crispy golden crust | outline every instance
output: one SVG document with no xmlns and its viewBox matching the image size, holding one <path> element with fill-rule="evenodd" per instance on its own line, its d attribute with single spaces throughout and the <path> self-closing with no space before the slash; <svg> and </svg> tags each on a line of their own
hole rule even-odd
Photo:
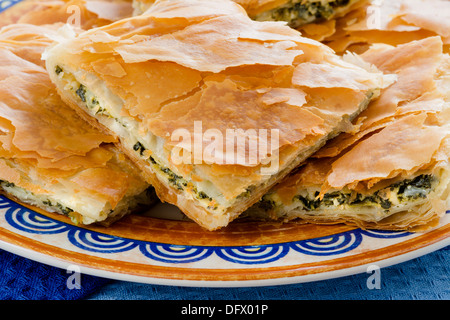
<svg viewBox="0 0 450 320">
<path fill-rule="evenodd" d="M 325 28 L 317 29 L 311 32 L 316 32 L 315 37 L 323 41 L 337 52 L 343 52 L 350 50 L 361 52 L 367 50 L 368 46 L 375 43 L 383 43 L 391 45 L 397 45 L 434 36 L 440 36 L 444 44 L 444 52 L 448 52 L 450 44 L 449 24 L 450 18 L 450 2 L 445 0 L 400 0 L 396 1 L 370 1 L 363 6 L 356 8 L 345 16 L 335 20 L 335 33 Z"/>
<path fill-rule="evenodd" d="M 137 153 L 119 143 L 118 148 L 132 160 L 140 170 L 140 175 L 154 188 L 157 195 L 160 200 L 175 205 L 190 218 L 204 228 L 213 231 L 222 228 L 238 217 L 247 208 L 253 204 L 254 200 L 249 198 L 238 207 L 233 208 L 233 210 L 221 215 L 213 215 L 202 206 L 198 205 L 195 200 L 187 196 L 182 192 L 172 187 L 160 180 L 147 164 L 139 157 Z M 88 114 L 84 109 L 80 108 L 74 103 L 70 94 L 65 91 L 60 91 L 59 93 L 66 104 L 72 106 L 79 116 L 101 132 L 115 137 L 119 140 L 121 139 L 113 132 L 98 122 L 98 120 Z M 229 181 L 232 176 L 232 172 L 221 168 L 218 176 L 229 182 L 226 186 L 230 187 L 230 192 L 234 191 L 233 183 Z M 270 185 L 265 188 L 258 190 L 254 197 L 256 199 L 261 197 L 270 189 Z M 315 148 L 316 151 L 324 144 L 327 139 L 323 139 Z M 295 165 L 293 164 L 285 170 L 285 174 L 294 169 Z M 346 126 L 347 120 L 341 120 L 342 127 Z M 216 167 L 211 170 L 217 170 L 220 169 Z M 359 113 L 360 112 L 356 112 L 352 117 Z M 365 105 L 361 105 L 362 110 Z M 230 166 L 227 170 L 232 170 Z"/>
<path fill-rule="evenodd" d="M 124 198 L 140 194 L 149 186 L 141 179 L 137 170 L 128 160 L 113 147 L 114 137 L 100 132 L 81 119 L 74 110 L 64 105 L 39 58 L 50 41 L 46 36 L 55 31 L 55 27 L 50 27 L 21 24 L 4 28 L 0 34 L 1 65 L 0 70 L 0 93 L 2 97 L 0 115 L 0 179 L 25 190 L 40 198 L 59 196 L 58 192 L 64 193 L 71 189 L 73 193 L 88 194 L 99 202 L 108 203 L 113 210 Z M 73 203 L 71 210 L 77 210 L 77 204 Z"/>
<path fill-rule="evenodd" d="M 337 219 L 324 216 L 318 216 L 314 217 L 304 215 L 303 212 L 296 212 L 296 209 L 292 213 L 293 215 L 298 214 L 296 221 L 300 223 L 310 223 L 324 225 L 344 224 L 357 227 L 363 229 L 368 229 L 394 231 L 423 232 L 439 226 L 439 222 L 442 216 L 443 215 L 438 213 L 442 208 L 437 209 L 425 207 L 417 207 L 413 213 L 404 211 L 392 215 L 380 221 L 375 222 L 365 221 L 354 217 L 354 212 L 349 212 L 347 217 Z"/>
<path fill-rule="evenodd" d="M 242 6 L 251 15 L 252 15 L 268 10 L 272 9 L 287 3 L 289 0 L 235 0 L 235 2 Z M 133 0 L 133 5 L 135 9 L 135 15 L 141 14 L 150 8 L 154 4 L 156 0 Z"/>
<path fill-rule="evenodd" d="M 270 22 L 266 23 L 252 21 L 240 6 L 231 1 L 212 2 L 204 0 L 184 1 L 157 1 L 144 15 L 127 19 L 96 29 L 90 30 L 73 39 L 64 40 L 47 52 L 47 68 L 65 100 L 74 108 L 86 109 L 86 105 L 68 87 L 63 77 L 59 77 L 54 71 L 57 65 L 90 90 L 100 92 L 99 86 L 106 87 L 119 103 L 104 108 L 120 109 L 120 116 L 136 122 L 141 136 L 150 133 L 162 141 L 164 152 L 148 149 L 149 155 L 164 158 L 169 169 L 189 180 L 206 180 L 212 183 L 226 201 L 236 201 L 219 215 L 199 206 L 194 198 L 188 201 L 182 191 L 154 178 L 155 174 L 147 159 L 133 157 L 145 171 L 146 178 L 158 189 L 162 200 L 179 205 L 187 214 L 213 229 L 222 226 L 254 202 L 272 185 L 314 151 L 327 139 L 347 127 L 342 125 L 365 108 L 367 100 L 384 83 L 381 73 L 375 70 L 369 71 L 339 58 L 328 48 L 320 43 L 300 36 L 298 32 L 282 24 Z M 204 151 L 208 146 L 208 140 L 195 140 L 195 121 L 201 121 L 203 131 L 216 130 L 226 137 L 227 129 L 240 129 L 239 133 L 244 140 L 256 139 L 258 147 L 267 142 L 253 134 L 251 130 L 277 130 L 279 136 L 278 145 L 270 144 L 268 149 L 256 155 L 256 162 L 250 163 L 248 155 L 261 148 L 252 149 L 250 142 L 243 148 L 224 149 L 222 153 L 202 154 L 200 159 L 191 151 L 192 161 L 189 165 L 171 162 L 170 152 L 181 146 L 187 153 L 200 144 Z M 279 151 L 279 170 L 270 176 L 261 173 L 264 159 Z M 188 132 L 191 137 L 184 146 L 169 138 L 179 127 Z M 308 72 L 322 72 L 320 79 L 314 83 L 309 80 Z M 236 199 L 252 185 L 255 192 L 248 198 Z M 124 147 L 129 155 L 136 152 L 129 145 Z M 221 221 L 212 225 L 214 219 Z"/>
<path fill-rule="evenodd" d="M 242 6 L 248 13 L 250 17 L 257 17 L 261 14 L 271 10 L 275 10 L 278 8 L 288 5 L 294 1 L 286 0 L 233 0 Z M 350 11 L 363 2 L 366 2 L 366 0 L 350 0 L 347 4 L 340 7 L 335 9 L 337 10 L 327 19 L 336 18 Z M 324 0 L 304 0 L 295 2 L 305 4 L 313 3 L 312 4 L 320 2 L 322 4 L 333 2 L 335 1 L 329 0 L 331 1 Z M 315 20 L 321 20 L 320 18 Z"/>
<path fill-rule="evenodd" d="M 249 16 L 252 18 L 256 18 L 259 15 L 264 13 L 290 4 L 290 0 L 232 0 L 244 8 Z M 151 7 L 155 2 L 155 0 L 133 0 L 134 15 L 138 15 L 143 13 Z M 330 19 L 341 16 L 346 13 L 354 9 L 358 5 L 363 2 L 365 2 L 368 0 L 351 0 L 348 4 L 337 9 L 337 11 L 331 16 L 328 18 Z M 296 1 L 304 4 L 318 2 L 325 3 L 334 1 L 318 0 L 304 0 L 302 1 Z M 265 20 L 272 20 L 272 18 L 264 19 Z"/>
<path fill-rule="evenodd" d="M 302 168 L 271 190 L 270 194 L 275 194 L 281 205 L 274 214 L 277 218 L 293 219 L 297 218 L 314 223 L 347 223 L 361 227 L 391 230 L 421 230 L 435 226 L 439 219 L 445 212 L 449 185 L 450 129 L 448 125 L 450 113 L 450 97 L 447 79 L 450 72 L 448 55 L 442 53 L 443 43 L 437 36 L 394 47 L 382 45 L 374 47 L 361 56 L 385 72 L 395 73 L 398 77 L 396 82 L 381 92 L 380 98 L 372 102 L 369 106 L 355 121 L 355 130 L 341 135 L 330 142 L 306 162 Z M 414 205 L 415 197 L 404 210 L 364 213 L 365 207 L 343 207 L 336 204 L 329 209 L 325 207 L 309 212 L 293 205 L 294 197 L 303 193 L 308 189 L 321 191 L 321 196 L 336 191 L 347 193 L 353 192 L 365 195 L 374 195 L 377 191 L 420 175 L 432 175 L 440 181 L 433 191 L 423 200 Z"/>
<path fill-rule="evenodd" d="M 131 1 L 125 0 L 28 0 L 22 1 L 0 14 L 0 27 L 20 23 L 39 25 L 45 25 L 59 23 L 69 23 L 77 27 L 87 30 L 91 28 L 101 26 L 131 16 L 133 11 Z"/>
<path fill-rule="evenodd" d="M 280 6 L 284 5 L 290 1 L 288 0 L 235 0 L 235 2 L 242 6 L 248 13 L 252 18 L 254 16 L 265 11 L 271 10 Z"/>
</svg>

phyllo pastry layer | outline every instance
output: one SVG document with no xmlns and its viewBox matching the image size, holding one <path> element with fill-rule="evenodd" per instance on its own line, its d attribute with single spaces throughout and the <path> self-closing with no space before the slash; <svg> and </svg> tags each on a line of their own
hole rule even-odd
<svg viewBox="0 0 450 320">
<path fill-rule="evenodd" d="M 248 13 L 250 17 L 258 21 L 286 21 L 290 27 L 295 28 L 308 24 L 327 21 L 341 16 L 352 10 L 354 6 L 367 0 L 234 0 L 244 7 Z"/>
<path fill-rule="evenodd" d="M 433 36 L 440 36 L 444 44 L 444 52 L 449 52 L 450 44 L 450 1 L 446 0 L 396 0 L 388 1 L 370 0 L 355 8 L 344 16 L 337 19 L 333 19 L 329 26 L 322 24 L 305 28 L 301 31 L 307 35 L 315 35 L 338 53 L 349 51 L 361 52 L 374 43 L 383 43 L 395 46 Z"/>
<path fill-rule="evenodd" d="M 44 50 L 52 41 L 46 36 L 56 36 L 56 26 L 37 26 L 21 24 L 4 27 L 0 33 L 0 185 L 2 192 L 23 202 L 50 211 L 67 215 L 76 223 L 87 224 L 97 222 L 110 223 L 142 205 L 147 205 L 156 200 L 148 184 L 140 176 L 135 166 L 114 146 L 115 138 L 100 132 L 83 120 L 61 100 L 40 58 Z"/>
<path fill-rule="evenodd" d="M 368 0 L 233 0 L 243 7 L 251 18 L 258 21 L 285 21 L 290 27 L 295 28 L 312 23 L 318 23 L 331 20 L 342 16 L 354 9 L 355 6 Z M 133 14 L 136 15 L 142 14 L 154 4 L 155 0 L 133 0 Z"/>
<path fill-rule="evenodd" d="M 45 25 L 59 23 L 68 23 L 76 28 L 80 28 L 86 30 L 94 27 L 98 27 L 131 16 L 133 12 L 133 9 L 131 0 L 28 0 L 21 1 L 4 11 L 0 13 L 0 27 L 13 24 L 22 24 Z"/>
<path fill-rule="evenodd" d="M 305 38 L 283 23 L 252 21 L 240 6 L 231 1 L 182 0 L 176 1 L 158 1 L 143 15 L 126 19 L 70 37 L 63 38 L 45 54 L 47 70 L 64 100 L 94 125 L 119 139 L 121 148 L 140 167 L 143 175 L 156 189 L 160 199 L 176 205 L 191 218 L 207 229 L 214 230 L 226 225 L 255 202 L 277 182 L 324 144 L 326 140 L 349 128 L 350 121 L 363 110 L 385 84 L 384 74 L 352 56 L 353 63 L 343 60 L 327 47 L 318 42 Z"/>
<path fill-rule="evenodd" d="M 264 196 L 260 202 L 248 211 L 250 215 L 283 220 L 297 220 L 315 223 L 346 223 L 365 228 L 396 230 L 422 230 L 436 226 L 448 207 L 450 138 L 449 129 L 450 103 L 450 57 L 442 52 L 443 43 L 438 36 L 394 47 L 386 45 L 376 45 L 362 55 L 365 60 L 376 65 L 381 71 L 397 74 L 397 81 L 382 91 L 379 99 L 373 102 L 354 122 L 355 130 L 341 135 L 329 142 L 294 173 Z"/>
</svg>

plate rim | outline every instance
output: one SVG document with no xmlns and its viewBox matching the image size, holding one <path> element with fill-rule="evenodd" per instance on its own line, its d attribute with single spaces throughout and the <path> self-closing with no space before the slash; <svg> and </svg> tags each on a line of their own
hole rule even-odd
<svg viewBox="0 0 450 320">
<path fill-rule="evenodd" d="M 68 266 L 77 266 L 81 273 L 112 279 L 151 284 L 199 287 L 245 287 L 264 286 L 299 283 L 330 279 L 365 272 L 368 266 L 375 265 L 381 267 L 389 266 L 419 257 L 450 245 L 450 221 L 434 229 L 410 238 L 371 250 L 334 258 L 330 260 L 303 263 L 299 260 L 291 264 L 271 267 L 258 265 L 250 268 L 219 269 L 205 268 L 192 268 L 145 264 L 137 262 L 121 261 L 99 256 L 87 251 L 78 252 L 65 247 L 59 247 L 53 244 L 46 243 L 34 238 L 32 234 L 21 234 L 12 229 L 0 227 L 0 248 L 26 258 L 52 266 L 68 270 Z M 64 223 L 78 229 L 90 230 L 83 226 L 77 226 L 59 220 L 33 209 L 7 197 L 4 197 L 13 205 L 50 219 Z M 114 265 L 113 261 L 117 261 L 118 271 L 113 271 Z M 229 276 L 234 271 L 240 275 Z M 358 260 L 365 254 L 370 256 Z M 323 263 L 329 263 L 324 268 Z M 220 275 L 214 280 L 214 275 Z M 354 260 L 353 266 L 350 260 Z"/>
<path fill-rule="evenodd" d="M 352 267 L 325 272 L 297 276 L 252 280 L 193 280 L 179 279 L 157 278 L 135 275 L 94 268 L 90 266 L 81 265 L 46 254 L 22 247 L 4 240 L 0 238 L 0 248 L 24 258 L 58 268 L 68 270 L 70 266 L 75 265 L 79 267 L 80 273 L 113 280 L 131 282 L 154 285 L 161 285 L 187 287 L 193 287 L 216 288 L 224 287 L 231 288 L 273 286 L 296 284 L 335 279 L 343 277 L 366 273 L 369 266 L 375 265 L 382 269 L 388 267 L 412 260 L 442 249 L 450 245 L 450 238 L 446 238 L 429 245 L 392 257 L 380 260 L 376 262 L 367 263 Z"/>
</svg>

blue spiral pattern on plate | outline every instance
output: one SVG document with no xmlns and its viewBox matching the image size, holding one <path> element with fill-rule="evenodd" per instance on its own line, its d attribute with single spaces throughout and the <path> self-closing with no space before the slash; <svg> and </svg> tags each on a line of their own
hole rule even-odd
<svg viewBox="0 0 450 320">
<path fill-rule="evenodd" d="M 362 236 L 359 230 L 353 230 L 351 231 L 319 238 L 311 239 L 295 242 L 291 244 L 291 248 L 295 250 L 304 254 L 320 256 L 326 256 L 340 254 L 345 253 L 352 250 L 357 247 L 362 243 Z"/>
<path fill-rule="evenodd" d="M 213 248 L 209 247 L 193 246 L 187 246 L 167 244 L 153 243 L 142 243 L 139 247 L 142 254 L 147 257 L 157 261 L 168 263 L 187 263 L 199 261 L 204 259 L 210 256 L 214 252 Z"/>
<path fill-rule="evenodd" d="M 68 233 L 68 238 L 71 243 L 76 246 L 82 249 L 93 252 L 102 253 L 116 253 L 128 251 L 136 247 L 138 245 L 132 240 L 126 239 L 109 235 L 93 232 L 89 230 L 81 229 L 70 229 Z"/>
<path fill-rule="evenodd" d="M 8 223 L 16 229 L 30 233 L 39 234 L 57 234 L 63 232 L 69 231 L 69 226 L 56 220 L 48 219 L 48 218 L 33 211 L 27 209 L 18 205 L 14 206 L 9 205 L 5 214 L 5 218 Z M 0 202 L 0 207 L 5 208 L 3 198 Z"/>
<path fill-rule="evenodd" d="M 381 238 L 386 239 L 399 238 L 410 234 L 409 232 L 403 231 L 399 231 L 395 232 L 383 230 L 360 230 L 361 234 L 363 234 L 373 238 Z"/>
<path fill-rule="evenodd" d="M 270 244 L 272 245 L 248 246 L 228 247 L 220 248 L 216 248 L 215 251 L 216 254 L 223 259 L 234 263 L 247 264 L 259 264 L 272 262 L 278 260 L 287 255 L 289 251 L 289 246 L 282 244 Z"/>
<path fill-rule="evenodd" d="M 276 261 L 284 257 L 289 253 L 294 252 L 306 255 L 319 256 L 334 256 L 348 252 L 360 246 L 365 237 L 384 239 L 390 239 L 404 237 L 412 233 L 402 232 L 356 229 L 328 236 L 285 243 L 247 246 L 225 246 L 221 247 L 209 246 L 190 246 L 159 243 L 124 238 L 97 232 L 68 224 L 48 217 L 26 208 L 4 196 L 0 196 L 0 209 L 4 210 L 4 216 L 7 223 L 14 228 L 22 232 L 45 235 L 60 234 L 65 233 L 70 243 L 78 248 L 90 252 L 109 254 L 125 252 L 135 249 L 147 258 L 155 261 L 172 264 L 196 262 L 211 257 L 219 258 L 225 261 L 238 264 L 265 264 Z"/>
</svg>

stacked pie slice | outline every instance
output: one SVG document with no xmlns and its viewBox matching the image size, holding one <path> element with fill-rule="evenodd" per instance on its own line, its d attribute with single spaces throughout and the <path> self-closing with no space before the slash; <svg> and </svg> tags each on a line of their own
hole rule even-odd
<svg viewBox="0 0 450 320">
<path fill-rule="evenodd" d="M 3 193 L 29 204 L 67 215 L 76 223 L 111 223 L 129 213 L 152 204 L 156 198 L 176 206 L 188 217 L 207 230 L 214 231 L 227 226 L 236 218 L 247 217 L 277 221 L 297 221 L 320 224 L 345 223 L 365 228 L 419 231 L 436 226 L 447 207 L 449 176 L 449 139 L 450 59 L 448 54 L 450 2 L 445 0 L 346 1 L 302 0 L 74 0 L 41 1 L 32 0 L 19 3 L 0 15 L 0 185 Z"/>
<path fill-rule="evenodd" d="M 148 206 L 156 200 L 153 190 L 141 177 L 135 165 L 114 146 L 114 137 L 99 132 L 82 119 L 62 101 L 48 75 L 40 56 L 52 41 L 49 37 L 56 36 L 57 26 L 37 26 L 25 24 L 15 24 L 3 28 L 0 32 L 0 182 L 2 192 L 22 202 L 50 211 L 67 215 L 76 223 L 88 224 L 96 222 L 108 224 L 137 209 L 141 206 Z"/>
<path fill-rule="evenodd" d="M 258 200 L 273 186 L 322 146 L 327 140 L 348 129 L 351 120 L 363 110 L 385 84 L 385 76 L 378 70 L 344 60 L 323 44 L 304 37 L 283 23 L 253 21 L 244 9 L 233 1 L 180 0 L 176 1 L 157 1 L 143 14 L 88 31 L 72 38 L 61 39 L 47 51 L 45 56 L 47 69 L 63 100 L 100 131 L 118 138 L 121 149 L 139 166 L 143 176 L 156 190 L 161 200 L 178 206 L 185 214 L 208 230 L 214 230 L 225 226 Z M 242 145 L 228 146 L 235 140 L 241 141 Z"/>
<path fill-rule="evenodd" d="M 436 226 L 440 218 L 446 212 L 449 189 L 450 121 L 450 57 L 442 52 L 443 44 L 440 37 L 436 36 L 393 47 L 388 45 L 376 45 L 362 54 L 362 58 L 378 67 L 383 72 L 397 74 L 397 81 L 381 92 L 380 98 L 373 102 L 354 122 L 354 130 L 341 135 L 331 141 L 288 178 L 263 197 L 262 201 L 248 212 L 271 219 L 300 220 L 317 223 L 336 223 L 343 222 L 366 228 L 394 230 L 418 230 Z"/>
</svg>

